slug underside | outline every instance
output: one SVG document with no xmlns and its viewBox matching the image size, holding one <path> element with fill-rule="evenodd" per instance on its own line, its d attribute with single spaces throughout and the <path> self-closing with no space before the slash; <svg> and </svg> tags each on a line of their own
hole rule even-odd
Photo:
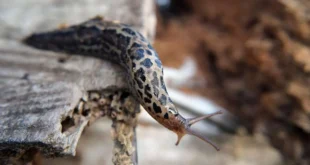
<svg viewBox="0 0 310 165">
<path fill-rule="evenodd" d="M 156 52 L 144 36 L 129 26 L 124 24 L 104 20 L 100 17 L 96 17 L 78 25 L 68 27 L 64 27 L 53 31 L 34 34 L 24 39 L 23 43 L 39 49 L 67 53 L 72 55 L 77 54 L 77 55 L 92 56 L 104 59 L 109 60 L 121 66 L 127 72 L 128 85 L 132 94 L 140 103 L 152 117 L 164 126 L 178 134 L 177 145 L 181 138 L 186 134 L 190 134 L 196 136 L 209 143 L 218 150 L 218 148 L 205 137 L 190 128 L 191 125 L 201 120 L 212 116 L 221 113 L 220 111 L 212 114 L 192 119 L 186 119 L 181 116 L 174 105 L 167 92 L 163 77 L 163 69 L 162 64 Z"/>
</svg>

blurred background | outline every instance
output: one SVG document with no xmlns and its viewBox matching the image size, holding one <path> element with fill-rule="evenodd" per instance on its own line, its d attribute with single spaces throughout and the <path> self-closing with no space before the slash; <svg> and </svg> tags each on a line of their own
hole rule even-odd
<svg viewBox="0 0 310 165">
<path fill-rule="evenodd" d="M 195 125 L 195 129 L 199 130 L 205 134 L 221 148 L 219 152 L 195 137 L 185 136 L 179 146 L 175 147 L 176 135 L 155 122 L 145 111 L 141 112 L 137 129 L 137 144 L 139 164 L 160 164 L 229 165 L 310 165 L 310 35 L 310 1 L 306 0 L 153 0 L 147 0 L 155 7 L 146 9 L 156 14 L 156 19 L 147 21 L 156 22 L 155 34 L 147 34 L 158 53 L 164 65 L 165 80 L 167 84 L 169 93 L 183 115 L 189 117 L 214 112 L 222 108 L 226 112 L 209 120 Z M 113 144 L 110 135 L 110 119 L 100 119 L 85 129 L 78 143 L 76 156 L 66 158 L 42 159 L 43 164 L 51 165 L 58 164 L 100 165 L 105 164 L 111 164 L 112 150 Z M 63 9 L 61 0 L 56 1 L 59 9 L 55 8 L 55 12 L 77 10 L 86 12 L 96 8 L 98 15 L 102 9 L 94 0 L 86 0 L 78 3 L 82 8 L 73 5 Z M 22 14 L 12 10 L 8 12 L 0 12 L 0 18 L 4 27 L 15 33 L 2 34 L 2 38 L 15 38 L 20 30 L 10 27 L 9 15 Z M 6 6 L 8 2 L 1 1 L 2 8 Z M 31 27 L 26 22 L 19 26 Z M 106 19 L 114 19 L 113 13 Z"/>
</svg>

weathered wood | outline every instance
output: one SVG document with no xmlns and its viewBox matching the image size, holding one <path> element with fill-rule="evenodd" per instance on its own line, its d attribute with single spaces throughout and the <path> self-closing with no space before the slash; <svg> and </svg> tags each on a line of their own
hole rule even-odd
<svg viewBox="0 0 310 165">
<path fill-rule="evenodd" d="M 38 82 L 34 83 L 24 80 L 15 80 L 0 87 L 1 92 L 0 99 L 1 108 L 0 115 L 1 120 L 0 127 L 0 157 L 13 157 L 20 153 L 30 149 L 34 147 L 38 147 L 42 153 L 51 156 L 73 154 L 75 153 L 74 149 L 77 143 L 79 137 L 83 129 L 87 123 L 87 120 L 81 120 L 74 131 L 67 135 L 63 134 L 61 122 L 66 116 L 70 116 L 71 111 L 81 96 L 81 92 L 77 86 L 73 84 L 62 82 Z"/>
<path fill-rule="evenodd" d="M 1 68 L 0 73 L 0 78 L 11 79 L 27 79 L 31 82 L 38 81 L 63 81 L 77 84 L 81 90 L 102 89 L 110 87 L 125 88 L 126 86 L 122 78 L 123 76 L 123 71 L 117 66 L 107 61 L 99 60 L 95 58 L 87 58 L 79 56 L 70 56 L 44 51 L 39 51 L 25 46 L 15 41 L 9 40 L 0 40 L 0 64 Z M 5 82 L 8 80 L 2 80 Z"/>
<path fill-rule="evenodd" d="M 117 90 L 126 88 L 122 70 L 117 66 L 109 62 L 89 57 L 73 56 L 69 56 L 62 54 L 36 50 L 25 46 L 19 43 L 20 39 L 34 32 L 43 31 L 56 28 L 61 24 L 75 24 L 86 20 L 97 15 L 101 15 L 110 20 L 117 20 L 131 25 L 135 27 L 152 41 L 155 30 L 155 20 L 154 5 L 152 0 L 135 0 L 131 1 L 123 0 L 97 0 L 93 1 L 75 0 L 61 1 L 53 0 L 49 1 L 31 0 L 25 2 L 17 0 L 13 0 L 8 3 L 4 0 L 0 0 L 0 18 L 1 22 L 0 27 L 0 157 L 4 158 L 20 156 L 34 148 L 39 150 L 46 156 L 57 156 L 74 155 L 77 143 L 82 131 L 88 122 L 89 118 L 81 116 L 77 125 L 70 129 L 70 132 L 62 132 L 62 127 L 61 122 L 73 114 L 73 109 L 76 105 L 81 97 L 89 90 L 97 90 L 112 89 Z"/>
</svg>

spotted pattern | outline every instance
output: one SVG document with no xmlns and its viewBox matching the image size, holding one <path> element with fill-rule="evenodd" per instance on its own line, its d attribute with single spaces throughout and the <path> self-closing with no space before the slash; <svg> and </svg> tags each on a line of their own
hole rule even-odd
<svg viewBox="0 0 310 165">
<path fill-rule="evenodd" d="M 169 119 L 169 116 L 167 112 L 166 112 L 164 116 L 165 119 Z"/>
<path fill-rule="evenodd" d="M 122 28 L 122 32 L 123 31 L 127 33 L 132 36 L 136 36 L 136 33 L 132 30 L 129 28 Z"/>
<path fill-rule="evenodd" d="M 157 73 L 155 72 L 153 72 L 153 77 L 151 81 L 151 83 L 154 87 L 158 87 L 159 85 L 158 76 L 157 78 Z"/>
<path fill-rule="evenodd" d="M 138 51 L 137 49 L 135 53 L 136 53 L 135 59 L 136 57 L 136 60 L 140 60 L 140 59 L 144 58 L 144 50 L 142 49 L 138 49 Z"/>
<path fill-rule="evenodd" d="M 151 60 L 152 59 L 146 58 L 139 64 L 145 66 L 147 68 L 153 67 L 152 66 L 153 64 Z"/>
<path fill-rule="evenodd" d="M 147 84 L 144 89 L 144 93 L 150 100 L 152 98 L 151 89 L 149 85 L 150 84 Z"/>
<path fill-rule="evenodd" d="M 158 67 L 162 67 L 162 64 L 160 60 L 158 59 L 156 59 L 155 62 L 156 63 Z"/>
<path fill-rule="evenodd" d="M 144 102 L 148 103 L 152 103 L 151 99 L 150 99 L 146 97 L 144 98 Z"/>
<path fill-rule="evenodd" d="M 107 59 L 123 67 L 127 72 L 128 82 L 131 93 L 139 100 L 141 104 L 148 112 L 152 116 L 158 121 L 164 125 L 169 126 L 169 120 L 178 113 L 171 100 L 167 92 L 163 78 L 163 71 L 162 64 L 157 53 L 143 35 L 127 25 L 103 20 L 101 18 L 97 17 L 80 24 L 66 28 L 44 33 L 34 34 L 23 41 L 27 44 L 40 49 L 49 50 L 74 54 L 89 55 L 101 58 Z M 176 111 L 173 113 L 168 113 L 168 109 L 171 111 Z"/>
<path fill-rule="evenodd" d="M 162 113 L 161 107 L 160 107 L 155 103 L 153 103 L 153 109 L 155 113 Z"/>
<path fill-rule="evenodd" d="M 167 101 L 167 97 L 163 94 L 162 94 L 159 101 L 160 101 L 161 104 L 165 105 Z"/>
<path fill-rule="evenodd" d="M 152 55 L 152 52 L 150 50 L 146 50 L 146 52 L 148 55 Z M 156 61 L 156 60 L 155 59 L 155 61 Z"/>
<path fill-rule="evenodd" d="M 159 95 L 159 91 L 157 87 L 155 87 L 153 88 L 154 92 L 153 93 L 156 97 L 157 99 Z"/>
</svg>

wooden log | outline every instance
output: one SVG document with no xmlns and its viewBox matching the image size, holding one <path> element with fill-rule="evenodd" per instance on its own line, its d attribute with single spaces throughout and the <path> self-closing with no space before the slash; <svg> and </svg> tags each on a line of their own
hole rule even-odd
<svg viewBox="0 0 310 165">
<path fill-rule="evenodd" d="M 92 118 L 76 114 L 73 110 L 83 96 L 90 90 L 121 90 L 127 87 L 123 78 L 123 71 L 117 66 L 109 62 L 89 57 L 74 56 L 37 50 L 22 45 L 19 41 L 26 36 L 34 32 L 43 31 L 84 21 L 97 15 L 102 15 L 105 19 L 116 20 L 132 25 L 152 41 L 155 31 L 155 25 L 156 21 L 153 1 L 135 0 L 131 1 L 123 0 L 68 1 L 60 1 L 54 0 L 48 1 L 30 0 L 26 3 L 16 0 L 8 2 L 0 0 L 0 18 L 1 22 L 0 29 L 0 158 L 22 158 L 30 152 L 37 151 L 48 157 L 74 155 L 77 143 L 82 131 Z M 74 117 L 74 125 L 64 130 L 66 119 Z M 126 125 L 132 129 L 136 125 Z"/>
</svg>

